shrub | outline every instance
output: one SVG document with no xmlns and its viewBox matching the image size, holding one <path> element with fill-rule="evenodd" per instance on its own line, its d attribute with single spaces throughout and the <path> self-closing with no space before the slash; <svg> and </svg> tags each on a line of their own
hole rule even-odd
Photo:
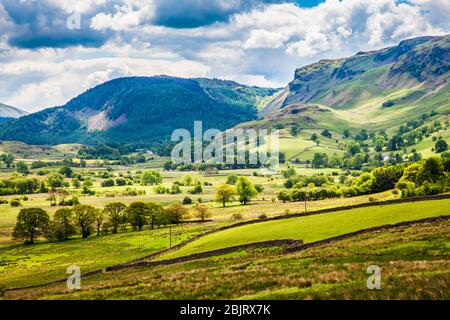
<svg viewBox="0 0 450 320">
<path fill-rule="evenodd" d="M 20 207 L 21 205 L 21 204 L 20 200 L 16 199 L 14 199 L 10 201 L 10 206 L 13 207 Z"/>
<path fill-rule="evenodd" d="M 189 193 L 194 195 L 195 194 L 199 194 L 203 193 L 203 189 L 201 185 L 200 184 L 196 186 L 191 190 L 190 189 Z"/>
<path fill-rule="evenodd" d="M 193 200 L 189 197 L 185 197 L 182 202 L 183 205 L 191 205 L 193 202 Z"/>
<path fill-rule="evenodd" d="M 180 188 L 179 184 L 174 183 L 171 187 L 170 192 L 170 194 L 181 194 L 182 192 L 181 188 Z"/>
<path fill-rule="evenodd" d="M 235 185 L 237 183 L 238 177 L 235 175 L 229 175 L 227 178 L 227 179 L 226 183 L 230 185 Z"/>
<path fill-rule="evenodd" d="M 278 200 L 282 201 L 284 203 L 292 200 L 291 192 L 288 190 L 282 190 L 278 192 L 277 195 Z"/>
<path fill-rule="evenodd" d="M 117 178 L 115 182 L 117 186 L 123 186 L 127 185 L 127 183 L 126 179 L 122 178 Z"/>
<path fill-rule="evenodd" d="M 101 186 L 104 187 L 111 187 L 115 186 L 115 181 L 112 179 L 107 179 L 103 181 L 102 180 Z"/>
<path fill-rule="evenodd" d="M 153 188 L 153 189 L 156 194 L 165 194 L 166 192 L 166 188 L 161 185 L 158 185 Z"/>
<path fill-rule="evenodd" d="M 258 218 L 258 219 L 262 220 L 266 220 L 268 218 L 266 214 L 262 213 L 264 214 L 259 215 Z"/>
</svg>

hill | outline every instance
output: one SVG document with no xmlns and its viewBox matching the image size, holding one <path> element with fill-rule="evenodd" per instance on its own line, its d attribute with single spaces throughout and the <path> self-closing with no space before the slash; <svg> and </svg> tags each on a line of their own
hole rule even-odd
<svg viewBox="0 0 450 320">
<path fill-rule="evenodd" d="M 24 111 L 5 104 L 0 103 L 0 123 L 11 121 L 13 119 L 19 118 L 28 114 L 28 113 Z"/>
<path fill-rule="evenodd" d="M 223 130 L 245 121 L 256 119 L 258 106 L 262 98 L 272 95 L 276 90 L 244 86 L 234 82 L 208 79 L 186 79 L 162 76 L 158 77 L 135 77 L 115 79 L 87 91 L 63 106 L 44 110 L 0 126 L 0 140 L 17 140 L 30 144 L 52 144 L 75 143 L 93 144 L 99 142 L 108 142 L 153 145 L 157 145 L 169 140 L 173 131 L 178 128 L 193 130 L 194 121 L 203 121 L 204 128 L 215 128 Z"/>
<path fill-rule="evenodd" d="M 369 52 L 361 52 L 349 58 L 332 60 L 325 60 L 297 69 L 293 80 L 289 85 L 273 97 L 260 112 L 260 119 L 238 125 L 243 128 L 281 128 L 281 149 L 286 155 L 287 159 L 311 160 L 314 152 L 322 152 L 328 154 L 340 154 L 339 146 L 349 141 L 341 138 L 344 131 L 348 129 L 352 138 L 364 128 L 369 133 L 379 134 L 382 129 L 389 135 L 396 134 L 401 126 L 417 128 L 408 124 L 421 122 L 427 116 L 424 125 L 429 125 L 438 120 L 444 123 L 449 120 L 450 106 L 450 35 L 436 37 L 423 37 L 403 41 L 397 46 Z M 429 155 L 434 144 L 431 137 L 427 137 L 427 147 L 424 153 Z M 320 136 L 323 129 L 328 129 L 332 134 L 332 139 Z M 313 133 L 320 137 L 320 144 L 316 145 L 310 138 Z M 408 150 L 424 148 L 412 144 Z M 296 127 L 298 134 L 292 135 L 292 127 Z"/>
<path fill-rule="evenodd" d="M 323 60 L 296 70 L 294 80 L 261 111 L 264 118 L 273 118 L 279 116 L 281 110 L 291 107 L 289 114 L 296 121 L 308 125 L 320 125 L 327 128 L 328 120 L 333 119 L 332 129 L 353 128 L 368 128 L 373 130 L 389 128 L 407 121 L 425 112 L 434 110 L 447 114 L 450 110 L 450 86 L 449 82 L 450 68 L 450 35 L 438 37 L 424 37 L 402 41 L 398 46 L 370 52 L 361 52 L 350 58 L 333 60 Z M 312 111 L 309 105 L 315 106 Z"/>
</svg>

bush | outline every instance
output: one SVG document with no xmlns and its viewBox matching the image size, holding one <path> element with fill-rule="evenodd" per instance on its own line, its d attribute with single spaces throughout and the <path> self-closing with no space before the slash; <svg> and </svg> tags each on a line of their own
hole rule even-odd
<svg viewBox="0 0 450 320">
<path fill-rule="evenodd" d="M 277 195 L 278 200 L 282 201 L 283 203 L 287 202 L 292 201 L 292 197 L 291 194 L 289 190 L 282 190 L 278 192 Z"/>
<path fill-rule="evenodd" d="M 79 205 L 80 203 L 78 197 L 74 196 L 72 198 L 66 199 L 61 200 L 59 204 L 61 206 L 72 206 Z"/>
<path fill-rule="evenodd" d="M 127 185 L 127 183 L 126 179 L 122 178 L 117 178 L 115 182 L 117 186 L 123 186 Z"/>
<path fill-rule="evenodd" d="M 258 216 L 258 219 L 262 220 L 266 220 L 268 218 L 266 214 L 262 214 Z"/>
<path fill-rule="evenodd" d="M 306 201 L 307 199 L 307 192 L 304 190 L 297 189 L 293 189 L 291 193 L 292 200 L 296 202 L 302 201 Z"/>
<path fill-rule="evenodd" d="M 203 189 L 201 185 L 200 184 L 196 186 L 195 185 L 194 189 L 190 190 L 189 193 L 194 195 L 195 194 L 199 194 L 203 193 Z"/>
<path fill-rule="evenodd" d="M 10 202 L 8 200 L 4 199 L 0 199 L 0 205 L 3 204 L 7 204 Z"/>
<path fill-rule="evenodd" d="M 165 194 L 166 192 L 166 188 L 161 185 L 157 185 L 157 186 L 153 188 L 154 192 L 157 194 Z"/>
<path fill-rule="evenodd" d="M 10 206 L 13 207 L 20 207 L 21 205 L 21 204 L 20 200 L 16 199 L 14 199 L 10 201 Z"/>
<path fill-rule="evenodd" d="M 115 186 L 115 181 L 112 179 L 107 179 L 103 181 L 102 180 L 101 186 L 104 187 L 111 187 Z"/>
<path fill-rule="evenodd" d="M 189 197 L 185 197 L 182 202 L 183 205 L 191 205 L 193 202 L 193 200 Z"/>
<path fill-rule="evenodd" d="M 179 184 L 174 183 L 171 187 L 170 192 L 170 194 L 181 194 L 182 192 L 181 188 L 180 188 Z"/>
<path fill-rule="evenodd" d="M 229 175 L 227 178 L 227 179 L 226 183 L 230 185 L 235 185 L 237 183 L 238 177 L 235 175 Z"/>
</svg>

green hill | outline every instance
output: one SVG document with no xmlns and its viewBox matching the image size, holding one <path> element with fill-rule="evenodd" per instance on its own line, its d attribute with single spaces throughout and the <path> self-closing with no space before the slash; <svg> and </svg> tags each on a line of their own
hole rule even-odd
<svg viewBox="0 0 450 320">
<path fill-rule="evenodd" d="M 389 129 L 416 118 L 425 112 L 435 111 L 446 115 L 450 110 L 450 35 L 439 37 L 425 37 L 403 41 L 398 46 L 371 52 L 361 52 L 350 58 L 334 60 L 323 60 L 296 70 L 294 79 L 285 90 L 273 99 L 261 113 L 263 117 L 262 126 L 269 126 L 277 120 L 290 124 L 295 123 L 308 127 L 324 127 L 339 131 L 345 128 L 356 130 L 360 128 L 371 130 Z"/>
<path fill-rule="evenodd" d="M 338 147 L 340 143 L 347 144 L 342 138 L 343 131 L 348 129 L 353 137 L 363 128 L 369 133 L 378 133 L 383 129 L 390 135 L 394 134 L 401 126 L 419 119 L 425 115 L 433 115 L 426 119 L 426 124 L 431 124 L 436 120 L 447 121 L 450 110 L 450 35 L 439 37 L 424 37 L 402 41 L 398 46 L 370 52 L 361 52 L 350 58 L 333 60 L 323 60 L 296 70 L 294 79 L 287 87 L 272 98 L 260 112 L 260 119 L 238 125 L 243 128 L 282 128 L 281 151 L 285 152 L 288 159 L 311 160 L 314 152 L 339 153 Z M 326 139 L 319 134 L 326 128 L 333 134 L 333 139 Z M 310 138 L 314 132 L 319 136 L 320 145 L 315 147 Z M 297 127 L 300 132 L 297 137 L 291 134 L 291 127 Z M 431 150 L 431 144 L 427 148 L 427 155 Z M 413 145 L 409 150 L 416 149 Z"/>
<path fill-rule="evenodd" d="M 264 97 L 272 95 L 276 90 L 244 86 L 230 81 L 202 79 L 185 79 L 160 76 L 162 77 L 135 77 L 112 80 L 87 91 L 61 107 L 51 108 L 11 122 L 0 127 L 0 140 L 16 140 L 31 144 L 50 144 L 79 143 L 92 144 L 103 141 L 108 142 L 152 145 L 156 145 L 168 140 L 173 131 L 178 128 L 193 129 L 194 121 L 203 121 L 204 129 L 215 128 L 223 130 L 245 121 L 256 119 L 258 105 Z"/>
</svg>

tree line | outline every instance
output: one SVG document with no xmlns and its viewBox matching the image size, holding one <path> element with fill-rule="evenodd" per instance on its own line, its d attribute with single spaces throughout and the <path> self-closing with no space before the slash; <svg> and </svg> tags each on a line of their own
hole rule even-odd
<svg viewBox="0 0 450 320">
<path fill-rule="evenodd" d="M 285 183 L 286 188 L 278 192 L 277 196 L 279 200 L 284 202 L 291 201 L 317 200 L 373 194 L 389 190 L 395 190 L 404 198 L 417 196 L 434 195 L 444 193 L 450 191 L 450 158 L 444 157 L 432 157 L 427 159 L 412 163 L 381 167 L 375 169 L 370 172 L 366 172 L 356 177 L 350 177 L 340 176 L 341 183 L 335 183 L 333 177 L 317 176 L 308 177 L 297 175 L 292 168 L 284 171 L 285 177 L 288 177 Z"/>
<path fill-rule="evenodd" d="M 109 203 L 102 210 L 88 205 L 76 205 L 72 208 L 63 208 L 56 210 L 52 220 L 46 211 L 40 208 L 29 208 L 20 210 L 13 232 L 13 238 L 17 240 L 25 240 L 25 244 L 34 244 L 38 237 L 44 237 L 50 241 L 66 241 L 78 234 L 84 239 L 94 234 L 98 235 L 115 234 L 129 230 L 140 231 L 147 227 L 152 229 L 173 224 L 177 225 L 188 219 L 193 215 L 204 222 L 211 215 L 208 208 L 200 203 L 191 210 L 177 203 L 165 208 L 158 204 L 150 202 L 136 201 L 128 206 L 120 202 Z"/>
</svg>

